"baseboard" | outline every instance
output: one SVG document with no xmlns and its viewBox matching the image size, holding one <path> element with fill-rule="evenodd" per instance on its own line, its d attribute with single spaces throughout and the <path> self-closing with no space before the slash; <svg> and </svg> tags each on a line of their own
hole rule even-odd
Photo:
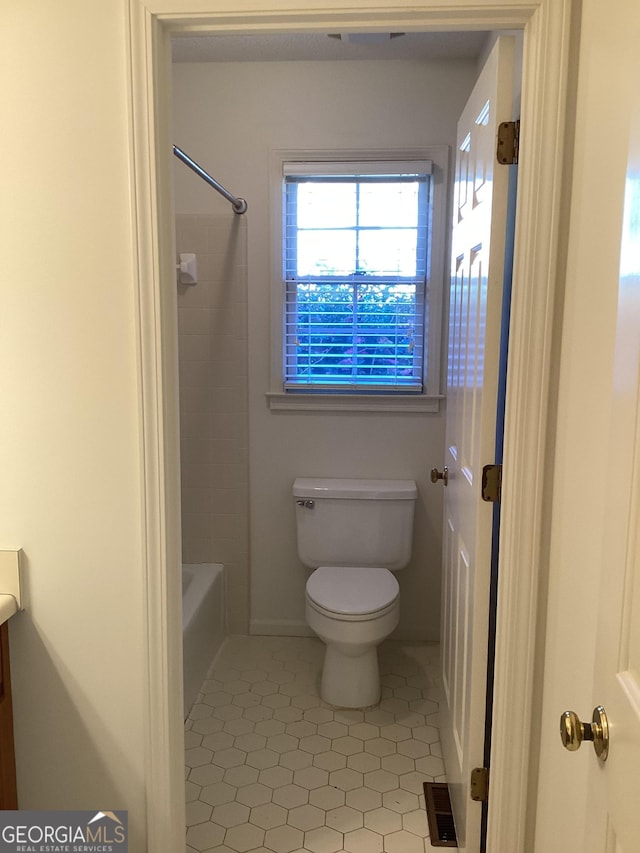
<svg viewBox="0 0 640 853">
<path fill-rule="evenodd" d="M 391 634 L 390 639 L 408 643 L 438 643 L 440 638 L 438 634 L 422 626 L 400 626 Z"/>
<path fill-rule="evenodd" d="M 249 631 L 250 635 L 281 636 L 303 636 L 314 637 L 314 633 L 305 622 L 301 622 L 294 620 L 268 620 L 250 619 Z"/>
<path fill-rule="evenodd" d="M 249 627 L 249 635 L 278 636 L 316 636 L 306 623 L 295 620 L 273 620 L 251 619 Z M 390 639 L 408 643 L 414 643 L 418 644 L 439 642 L 439 636 L 423 627 L 413 627 L 399 627 L 391 634 Z"/>
</svg>

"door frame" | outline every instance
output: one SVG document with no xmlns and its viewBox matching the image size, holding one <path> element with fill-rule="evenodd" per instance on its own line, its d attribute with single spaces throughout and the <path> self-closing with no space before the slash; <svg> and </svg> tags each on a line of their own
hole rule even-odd
<svg viewBox="0 0 640 853">
<path fill-rule="evenodd" d="M 130 92 L 130 148 L 133 240 L 137 274 L 139 401 L 142 418 L 143 469 L 140 475 L 145 524 L 143 533 L 146 599 L 147 719 L 146 775 L 148 848 L 160 853 L 175 853 L 184 843 L 183 749 L 181 691 L 181 618 L 178 569 L 180 563 L 178 413 L 176 302 L 170 135 L 170 35 L 177 32 L 228 33 L 454 30 L 524 30 L 524 44 L 519 177 L 506 412 L 500 567 L 497 614 L 493 733 L 487 849 L 525 852 L 537 753 L 530 734 L 536 721 L 534 682 L 536 669 L 543 661 L 539 633 L 538 590 L 546 537 L 545 508 L 549 405 L 552 388 L 551 358 L 555 294 L 562 257 L 559 251 L 572 0 L 416 0 L 409 9 L 403 0 L 351 0 L 348 8 L 336 0 L 308 9 L 304 0 L 127 0 Z"/>
</svg>

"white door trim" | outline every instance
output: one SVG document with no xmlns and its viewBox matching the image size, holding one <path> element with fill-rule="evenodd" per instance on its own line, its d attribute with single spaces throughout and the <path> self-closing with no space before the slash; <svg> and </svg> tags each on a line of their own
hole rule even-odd
<svg viewBox="0 0 640 853">
<path fill-rule="evenodd" d="M 184 846 L 181 693 L 181 619 L 177 572 L 180 560 L 179 531 L 178 410 L 176 364 L 174 237 L 171 216 L 171 153 L 168 134 L 169 32 L 192 30 L 224 32 L 313 31 L 428 29 L 448 30 L 525 28 L 522 104 L 522 125 L 506 416 L 492 762 L 488 836 L 488 851 L 508 850 L 524 853 L 531 756 L 537 756 L 531 741 L 539 575 L 545 524 L 543 508 L 553 310 L 557 269 L 571 0 L 448 0 L 416 0 L 409 10 L 403 0 L 352 0 L 347 8 L 338 0 L 307 10 L 302 0 L 128 0 L 130 30 L 132 212 L 138 272 L 140 403 L 143 419 L 146 588 L 147 592 L 148 722 L 147 801 L 148 849 L 158 853 L 175 853 Z"/>
</svg>

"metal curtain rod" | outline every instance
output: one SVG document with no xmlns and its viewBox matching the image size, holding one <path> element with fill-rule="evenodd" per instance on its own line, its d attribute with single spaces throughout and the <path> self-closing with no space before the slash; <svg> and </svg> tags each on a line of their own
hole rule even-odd
<svg viewBox="0 0 640 853">
<path fill-rule="evenodd" d="M 247 203 L 244 199 L 235 197 L 184 152 L 178 147 L 174 145 L 173 150 L 174 155 L 210 185 L 231 203 L 235 213 L 240 214 L 244 214 L 248 207 Z"/>
</svg>

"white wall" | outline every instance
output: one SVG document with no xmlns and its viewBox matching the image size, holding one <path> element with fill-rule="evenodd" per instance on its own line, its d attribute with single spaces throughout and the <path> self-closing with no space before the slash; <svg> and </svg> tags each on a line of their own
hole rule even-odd
<svg viewBox="0 0 640 853">
<path fill-rule="evenodd" d="M 125 4 L 117 2 L 88 3 L 70 0 L 52 4 L 23 0 L 3 5 L 0 32 L 0 110 L 6 121 L 0 145 L 2 172 L 0 200 L 0 253 L 2 260 L 0 319 L 0 547 L 21 546 L 26 554 L 27 609 L 10 622 L 19 803 L 22 808 L 128 808 L 133 851 L 145 851 L 145 781 L 146 689 L 144 654 L 140 425 L 129 162 L 129 126 L 125 52 Z"/>
<path fill-rule="evenodd" d="M 454 144 L 456 120 L 476 77 L 473 62 L 361 62 L 233 63 L 175 64 L 173 78 L 174 140 L 230 190 L 248 201 L 248 300 L 252 629 L 257 632 L 304 631 L 304 570 L 297 559 L 291 485 L 295 476 L 414 477 L 420 489 L 412 564 L 400 574 L 402 609 L 399 631 L 405 636 L 438 639 L 439 629 L 442 489 L 428 483 L 428 470 L 443 463 L 444 415 L 422 415 L 270 412 L 264 395 L 269 386 L 269 326 L 270 250 L 268 213 L 270 152 L 275 149 L 370 148 L 413 148 L 433 144 Z M 181 164 L 176 161 L 176 212 L 191 213 L 231 210 L 223 200 Z"/>
</svg>

